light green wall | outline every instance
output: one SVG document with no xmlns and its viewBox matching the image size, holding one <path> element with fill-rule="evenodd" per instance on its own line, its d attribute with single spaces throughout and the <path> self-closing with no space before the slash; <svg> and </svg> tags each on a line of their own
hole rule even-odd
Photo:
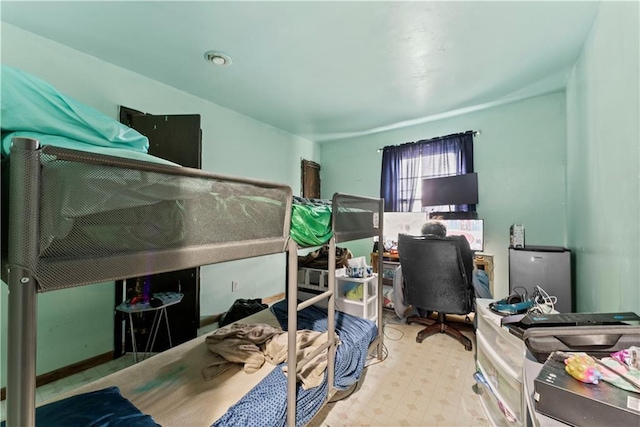
<svg viewBox="0 0 640 427">
<path fill-rule="evenodd" d="M 577 310 L 589 312 L 633 311 L 640 314 L 640 288 L 638 281 L 640 274 L 640 108 L 639 7 L 637 2 L 602 2 L 599 13 L 568 83 L 567 90 L 568 153 L 567 182 L 568 242 L 575 254 L 576 290 Z"/>
<path fill-rule="evenodd" d="M 203 169 L 216 173 L 241 176 L 285 183 L 291 186 L 296 195 L 300 190 L 300 158 L 319 161 L 321 148 L 315 143 L 285 132 L 214 104 L 20 29 L 2 22 L 2 62 L 22 69 L 46 80 L 62 92 L 117 119 L 119 104 L 155 114 L 201 114 L 203 137 Z M 110 351 L 113 347 L 113 321 L 114 287 L 110 285 L 97 285 L 39 295 L 38 352 L 37 369 L 40 374 Z M 285 291 L 285 256 L 280 254 L 252 260 L 246 260 L 202 267 L 201 313 L 207 315 L 223 312 L 238 298 L 270 296 Z M 2 372 L 1 385 L 5 385 L 6 361 L 6 285 L 2 284 Z M 231 293 L 231 280 L 239 282 L 239 291 Z"/>
<path fill-rule="evenodd" d="M 481 134 L 474 139 L 474 161 L 479 183 L 479 203 L 476 210 L 485 221 L 485 252 L 495 255 L 494 296 L 503 298 L 508 292 L 508 260 L 509 228 L 512 223 L 524 223 L 526 243 L 532 245 L 564 246 L 566 242 L 565 196 L 564 187 L 566 143 L 565 93 L 559 92 L 439 121 L 362 137 L 322 144 L 322 167 L 321 172 L 323 197 L 328 197 L 335 192 L 359 194 L 379 197 L 381 162 L 382 154 L 377 152 L 377 148 L 470 130 L 480 130 Z M 371 249 L 370 242 L 351 249 L 358 255 L 367 255 Z"/>
</svg>

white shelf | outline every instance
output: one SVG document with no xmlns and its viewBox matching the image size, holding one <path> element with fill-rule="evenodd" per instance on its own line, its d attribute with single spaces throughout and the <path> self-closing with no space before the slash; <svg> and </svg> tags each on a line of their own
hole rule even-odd
<svg viewBox="0 0 640 427">
<path fill-rule="evenodd" d="M 336 280 L 339 281 L 344 281 L 360 283 L 366 283 L 372 280 L 377 278 L 377 273 L 373 273 L 371 276 L 364 278 L 357 278 L 345 276 L 336 276 Z"/>
<path fill-rule="evenodd" d="M 355 300 L 347 298 L 343 298 L 341 297 L 337 299 L 339 299 L 343 301 L 343 302 L 347 304 L 351 304 L 361 306 L 365 305 L 365 301 L 361 300 Z M 375 302 L 377 299 L 375 295 L 374 296 L 370 296 L 367 300 L 366 298 L 366 303 L 367 303 Z"/>
<path fill-rule="evenodd" d="M 378 314 L 378 302 L 377 283 L 378 275 L 375 273 L 370 276 L 365 278 L 336 277 L 336 308 L 341 311 L 349 314 L 375 321 Z M 357 300 L 344 297 L 347 282 L 357 286 L 363 285 L 363 298 Z"/>
<path fill-rule="evenodd" d="M 336 290 L 335 299 L 336 309 L 343 312 L 377 322 L 378 310 L 378 274 L 374 273 L 368 277 L 364 278 L 353 278 L 345 275 L 346 269 L 342 268 L 336 270 Z M 324 292 L 328 290 L 328 271 L 320 269 L 301 267 L 298 271 L 298 287 L 302 292 L 309 291 Z M 355 300 L 344 297 L 347 288 L 347 284 L 351 284 L 355 286 L 363 285 L 363 298 Z"/>
</svg>

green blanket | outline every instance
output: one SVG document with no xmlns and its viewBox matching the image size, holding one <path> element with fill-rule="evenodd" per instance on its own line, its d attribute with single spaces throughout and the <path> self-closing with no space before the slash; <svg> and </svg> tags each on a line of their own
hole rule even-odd
<svg viewBox="0 0 640 427">
<path fill-rule="evenodd" d="M 332 237 L 333 233 L 331 226 L 331 205 L 325 205 L 301 204 L 294 203 L 292 206 L 292 214 L 290 235 L 299 245 L 304 247 L 317 246 L 324 244 Z"/>
</svg>

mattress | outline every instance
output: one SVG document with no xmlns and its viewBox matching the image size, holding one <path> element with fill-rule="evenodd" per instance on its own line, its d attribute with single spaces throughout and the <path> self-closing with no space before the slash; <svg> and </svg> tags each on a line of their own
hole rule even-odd
<svg viewBox="0 0 640 427">
<path fill-rule="evenodd" d="M 207 381 L 202 377 L 202 369 L 214 359 L 205 342 L 206 334 L 150 358 L 63 395 L 56 397 L 56 401 L 70 396 L 116 386 L 120 389 L 121 395 L 129 400 L 143 413 L 151 415 L 154 421 L 163 426 L 210 426 L 227 411 L 229 407 L 235 403 L 273 370 L 275 366 L 265 363 L 261 369 L 252 374 L 246 374 L 240 365 L 232 367 L 217 377 Z M 275 327 L 280 327 L 276 317 L 267 309 L 241 320 L 245 323 L 265 323 Z"/>
<path fill-rule="evenodd" d="M 201 371 L 215 359 L 205 343 L 206 334 L 57 398 L 57 401 L 76 395 L 118 386 L 122 396 L 133 404 L 141 413 L 150 415 L 154 421 L 163 426 L 218 426 L 237 425 L 282 426 L 286 425 L 286 409 L 287 381 L 280 365 L 276 366 L 266 363 L 255 373 L 246 374 L 241 365 L 236 365 L 210 380 L 205 380 Z M 369 347 L 377 335 L 377 328 L 373 322 L 336 311 L 336 331 L 341 343 L 337 348 L 335 363 L 335 385 L 338 390 L 345 390 L 360 380 L 365 364 Z M 306 425 L 323 406 L 327 394 L 326 371 L 325 380 L 320 386 L 304 390 L 299 383 L 296 392 L 297 400 L 296 425 Z M 281 301 L 267 309 L 243 319 L 237 323 L 264 323 L 280 329 L 286 326 L 286 301 Z M 327 331 L 327 311 L 311 306 L 298 313 L 299 329 Z"/>
</svg>

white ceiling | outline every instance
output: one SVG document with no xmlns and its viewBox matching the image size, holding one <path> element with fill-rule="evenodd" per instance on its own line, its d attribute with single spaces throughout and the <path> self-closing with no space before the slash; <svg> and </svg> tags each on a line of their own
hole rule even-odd
<svg viewBox="0 0 640 427">
<path fill-rule="evenodd" d="M 319 142 L 336 138 L 366 134 L 496 104 L 563 89 L 598 10 L 598 2 L 501 1 L 342 2 L 200 1 L 95 2 L 91 1 L 41 2 L 0 2 L 2 20 L 290 132 Z M 203 59 L 205 50 L 224 50 L 234 61 L 230 67 L 215 67 Z"/>
</svg>

